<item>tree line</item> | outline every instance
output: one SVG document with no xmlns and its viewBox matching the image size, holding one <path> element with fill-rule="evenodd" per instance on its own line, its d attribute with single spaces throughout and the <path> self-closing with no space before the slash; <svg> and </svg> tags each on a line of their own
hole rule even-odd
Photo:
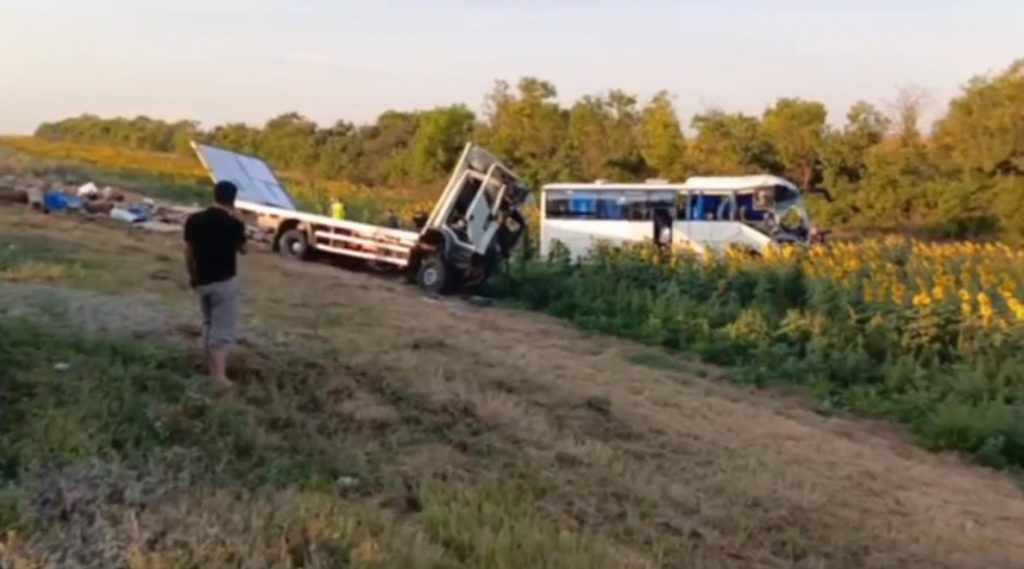
<svg viewBox="0 0 1024 569">
<path fill-rule="evenodd" d="M 325 128 L 294 111 L 272 118 L 262 128 L 234 122 L 204 130 L 194 121 L 169 122 L 146 117 L 105 119 L 91 114 L 40 125 L 35 136 L 50 139 L 102 144 L 164 152 L 188 153 L 191 138 L 263 157 L 277 168 L 312 179 L 341 179 L 368 186 L 431 186 L 442 182 L 466 140 L 474 139 L 509 161 L 535 186 L 545 182 L 600 179 L 634 182 L 652 177 L 681 180 L 690 175 L 726 175 L 772 173 L 786 176 L 802 187 L 823 186 L 835 200 L 812 204 L 822 226 L 888 229 L 912 228 L 945 237 L 999 236 L 1009 239 L 1024 240 L 1024 61 L 1020 60 L 999 74 L 971 78 L 928 134 L 920 123 L 921 97 L 905 90 L 888 110 L 864 101 L 852 106 L 839 126 L 830 125 L 824 104 L 799 98 L 780 98 L 759 116 L 716 109 L 698 113 L 689 122 L 695 135 L 686 138 L 671 95 L 664 91 L 645 101 L 620 89 L 583 97 L 567 107 L 558 102 L 555 85 L 536 78 L 523 78 L 514 86 L 498 80 L 480 117 L 461 104 L 420 111 L 385 111 L 372 124 L 358 125 L 342 119 Z"/>
</svg>

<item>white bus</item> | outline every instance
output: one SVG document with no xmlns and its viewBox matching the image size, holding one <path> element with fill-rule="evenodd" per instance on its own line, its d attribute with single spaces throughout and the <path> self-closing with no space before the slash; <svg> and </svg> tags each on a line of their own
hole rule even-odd
<svg viewBox="0 0 1024 569">
<path fill-rule="evenodd" d="M 774 242 L 809 242 L 816 236 L 800 189 L 786 179 L 769 175 L 731 177 L 691 177 L 682 185 L 655 180 L 644 183 L 558 183 L 542 187 L 541 212 L 541 254 L 547 258 L 556 242 L 561 242 L 575 259 L 586 255 L 598 240 L 614 245 L 651 240 L 662 246 L 688 246 L 701 253 L 709 249 L 719 251 L 735 244 L 760 253 Z"/>
</svg>

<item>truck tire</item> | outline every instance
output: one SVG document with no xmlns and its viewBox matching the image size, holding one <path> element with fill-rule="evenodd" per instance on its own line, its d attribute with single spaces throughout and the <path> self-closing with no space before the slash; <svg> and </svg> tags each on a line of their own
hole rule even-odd
<svg viewBox="0 0 1024 569">
<path fill-rule="evenodd" d="M 293 260 L 307 260 L 311 255 L 311 251 L 306 233 L 302 230 L 298 228 L 292 228 L 283 233 L 280 238 L 278 244 L 278 251 L 285 258 Z"/>
<path fill-rule="evenodd" d="M 447 290 L 451 276 L 448 268 L 442 260 L 437 257 L 428 257 L 421 262 L 417 275 L 417 283 L 421 290 L 428 293 L 435 294 L 441 294 Z"/>
</svg>

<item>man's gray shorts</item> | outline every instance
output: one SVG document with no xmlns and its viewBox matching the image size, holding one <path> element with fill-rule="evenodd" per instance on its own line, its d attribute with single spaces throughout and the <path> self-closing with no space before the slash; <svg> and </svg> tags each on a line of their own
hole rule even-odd
<svg viewBox="0 0 1024 569">
<path fill-rule="evenodd" d="M 207 350 L 222 350 L 230 347 L 235 343 L 240 309 L 240 289 L 237 276 L 227 280 L 203 285 L 196 288 L 199 295 L 204 324 L 204 337 Z"/>
</svg>

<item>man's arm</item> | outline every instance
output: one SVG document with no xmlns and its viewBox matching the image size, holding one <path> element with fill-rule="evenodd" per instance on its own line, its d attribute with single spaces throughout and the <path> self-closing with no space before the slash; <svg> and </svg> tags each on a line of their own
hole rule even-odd
<svg viewBox="0 0 1024 569">
<path fill-rule="evenodd" d="M 189 281 L 190 287 L 196 287 L 198 273 L 193 242 L 194 234 L 194 219 L 190 216 L 186 221 L 183 234 L 185 246 L 184 253 L 185 262 L 189 277 Z"/>
<path fill-rule="evenodd" d="M 238 225 L 238 244 L 237 251 L 241 254 L 246 254 L 247 252 L 246 225 L 243 222 L 239 220 Z"/>
<path fill-rule="evenodd" d="M 189 242 L 186 242 L 185 247 L 185 261 L 189 276 L 189 280 L 190 286 L 194 288 L 196 285 L 198 276 L 197 267 L 193 244 Z"/>
</svg>

